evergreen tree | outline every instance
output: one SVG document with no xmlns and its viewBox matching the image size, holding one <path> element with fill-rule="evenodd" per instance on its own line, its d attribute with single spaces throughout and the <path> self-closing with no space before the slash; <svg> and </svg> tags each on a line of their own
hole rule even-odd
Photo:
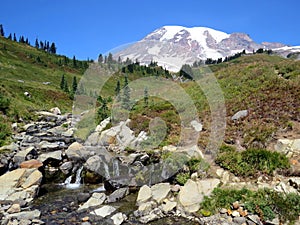
<svg viewBox="0 0 300 225">
<path fill-rule="evenodd" d="M 109 64 L 113 63 L 113 57 L 112 53 L 109 53 L 109 54 L 107 58 L 107 63 Z"/>
<path fill-rule="evenodd" d="M 48 40 L 47 42 L 44 43 L 46 43 L 45 45 L 45 49 L 48 53 L 50 50 L 50 45 Z"/>
<path fill-rule="evenodd" d="M 65 55 L 64 57 L 64 63 L 66 66 L 69 62 L 69 60 Z"/>
<path fill-rule="evenodd" d="M 75 94 L 77 89 L 77 85 L 78 86 L 76 77 L 74 75 L 72 83 L 72 93 Z"/>
<path fill-rule="evenodd" d="M 69 93 L 69 89 L 67 80 L 65 80 L 64 85 L 64 89 L 63 87 L 64 92 Z"/>
<path fill-rule="evenodd" d="M 117 99 L 115 100 L 120 101 L 120 82 L 118 79 L 117 84 L 117 85 L 115 89 L 115 94 L 117 98 Z"/>
<path fill-rule="evenodd" d="M 73 67 L 76 68 L 77 67 L 77 63 L 75 55 L 73 57 Z"/>
<path fill-rule="evenodd" d="M 12 34 L 10 33 L 8 37 L 9 40 L 12 40 Z"/>
<path fill-rule="evenodd" d="M 122 61 L 120 55 L 118 58 L 118 64 L 122 64 Z"/>
<path fill-rule="evenodd" d="M 17 40 L 15 32 L 13 36 L 13 41 L 15 41 L 16 43 Z"/>
<path fill-rule="evenodd" d="M 191 66 L 187 64 L 184 64 L 181 68 L 179 72 L 180 76 L 182 76 L 189 79 L 193 79 L 193 74 Z"/>
<path fill-rule="evenodd" d="M 23 36 L 20 36 L 19 41 L 21 43 L 25 43 L 24 38 Z"/>
<path fill-rule="evenodd" d="M 123 91 L 122 105 L 124 109 L 125 109 L 129 110 L 130 108 L 130 89 L 128 85 L 128 78 L 126 75 L 125 77 Z"/>
<path fill-rule="evenodd" d="M 39 49 L 40 45 L 39 47 L 39 42 L 37 38 L 36 37 L 35 44 L 35 48 Z"/>
<path fill-rule="evenodd" d="M 41 40 L 40 43 L 40 49 L 44 50 L 42 49 L 44 49 L 44 44 Z"/>
<path fill-rule="evenodd" d="M 49 52 L 52 54 L 56 54 L 56 48 L 55 43 L 52 43 L 50 47 Z"/>
<path fill-rule="evenodd" d="M 108 100 L 104 99 L 101 98 L 101 104 L 99 108 L 98 107 L 97 115 L 97 119 L 99 123 L 108 117 L 109 113 L 107 105 L 107 101 Z M 102 96 L 98 96 L 100 97 Z"/>
<path fill-rule="evenodd" d="M 60 88 L 63 90 L 65 86 L 65 82 L 66 82 L 64 74 L 63 73 L 60 84 Z"/>
<path fill-rule="evenodd" d="M 28 39 L 29 38 L 26 38 L 25 43 L 28 45 L 30 45 L 30 43 Z"/>
<path fill-rule="evenodd" d="M 148 99 L 149 101 L 148 89 L 149 88 L 145 87 L 144 92 L 144 101 L 145 107 L 148 107 L 148 102 L 149 104 Z"/>
<path fill-rule="evenodd" d="M 99 54 L 98 58 L 98 62 L 101 63 L 103 63 L 103 55 L 101 54 Z"/>
<path fill-rule="evenodd" d="M 4 37 L 4 29 L 2 24 L 0 24 L 0 36 Z"/>
</svg>

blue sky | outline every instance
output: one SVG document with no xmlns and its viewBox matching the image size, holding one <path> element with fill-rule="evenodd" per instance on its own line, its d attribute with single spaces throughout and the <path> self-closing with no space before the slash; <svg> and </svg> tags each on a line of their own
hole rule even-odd
<svg viewBox="0 0 300 225">
<path fill-rule="evenodd" d="M 280 42 L 291 45 L 300 45 L 300 19 L 299 14 L 300 0 L 253 0 L 249 1 L 233 0 L 212 1 L 192 0 L 153 0 L 149 1 L 141 0 L 30 0 L 1 0 L 0 5 L 1 10 L 0 17 L 0 23 L 3 24 L 6 35 L 15 32 L 17 36 L 22 35 L 29 38 L 30 42 L 34 43 L 36 37 L 56 43 L 58 53 L 71 57 L 74 55 L 79 59 L 96 58 L 99 53 L 105 53 L 112 49 L 121 45 L 139 40 L 155 29 L 165 25 L 180 25 L 189 27 L 198 26 L 209 27 L 229 33 L 236 32 L 243 32 L 249 34 L 252 39 L 257 42 L 267 41 L 272 42 Z"/>
</svg>

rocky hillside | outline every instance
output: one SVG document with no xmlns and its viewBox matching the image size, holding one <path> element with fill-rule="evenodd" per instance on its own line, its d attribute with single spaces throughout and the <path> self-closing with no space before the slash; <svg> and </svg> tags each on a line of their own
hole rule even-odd
<svg viewBox="0 0 300 225">
<path fill-rule="evenodd" d="M 61 77 L 64 75 L 70 87 L 74 76 L 79 80 L 85 69 L 87 62 L 78 61 L 76 66 L 73 65 L 73 60 L 63 56 L 48 53 L 42 50 L 30 46 L 24 43 L 18 43 L 0 36 L 0 79 L 1 83 L 0 90 L 0 129 L 1 145 L 11 131 L 10 124 L 17 121 L 29 119 L 33 116 L 32 111 L 51 108 L 56 106 L 60 107 L 62 111 L 71 111 L 72 101 L 69 95 L 60 88 Z"/>
</svg>

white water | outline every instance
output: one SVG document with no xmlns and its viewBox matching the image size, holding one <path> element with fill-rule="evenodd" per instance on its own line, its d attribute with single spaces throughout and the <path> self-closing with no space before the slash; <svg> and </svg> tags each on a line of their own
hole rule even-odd
<svg viewBox="0 0 300 225">
<path fill-rule="evenodd" d="M 81 184 L 81 173 L 83 169 L 83 166 L 81 166 L 76 172 L 75 182 L 73 183 L 71 183 L 72 179 L 72 175 L 66 178 L 65 182 L 62 184 L 65 185 L 66 188 L 73 189 L 79 188 Z"/>
<path fill-rule="evenodd" d="M 119 161 L 118 160 L 114 160 L 113 163 L 113 176 L 117 177 L 120 176 L 119 165 Z"/>
<path fill-rule="evenodd" d="M 105 171 L 105 177 L 106 179 L 110 179 L 109 167 L 108 166 L 105 162 L 103 162 Z"/>
</svg>

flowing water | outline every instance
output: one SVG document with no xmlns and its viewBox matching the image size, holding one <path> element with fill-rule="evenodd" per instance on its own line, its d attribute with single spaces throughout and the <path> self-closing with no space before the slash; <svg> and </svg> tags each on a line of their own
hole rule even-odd
<svg viewBox="0 0 300 225">
<path fill-rule="evenodd" d="M 41 211 L 41 220 L 45 222 L 48 225 L 57 225 L 61 224 L 68 225 L 78 225 L 82 223 L 82 218 L 88 216 L 92 225 L 101 224 L 105 225 L 107 224 L 112 225 L 111 221 L 106 219 L 91 215 L 89 211 L 85 212 L 78 212 L 79 204 L 81 204 L 78 200 L 78 196 L 83 193 L 89 193 L 90 195 L 95 192 L 106 192 L 103 184 L 91 185 L 82 184 L 81 179 L 81 174 L 84 166 L 81 166 L 74 175 L 68 176 L 62 184 L 45 184 L 41 186 L 40 192 L 40 196 L 35 199 L 31 208 L 37 209 Z M 131 216 L 137 208 L 135 204 L 137 195 L 137 193 L 132 193 L 116 203 L 110 203 L 110 205 L 116 207 L 118 211 L 124 213 L 129 217 L 129 221 L 123 224 L 128 225 L 141 225 L 135 218 Z M 156 224 L 161 225 L 182 225 L 180 224 L 193 225 L 195 223 L 182 218 L 173 217 L 169 217 L 148 223 L 152 225 Z M 114 160 L 110 166 L 104 162 L 105 175 L 107 179 L 113 176 L 120 176 L 119 165 L 119 160 Z"/>
</svg>

